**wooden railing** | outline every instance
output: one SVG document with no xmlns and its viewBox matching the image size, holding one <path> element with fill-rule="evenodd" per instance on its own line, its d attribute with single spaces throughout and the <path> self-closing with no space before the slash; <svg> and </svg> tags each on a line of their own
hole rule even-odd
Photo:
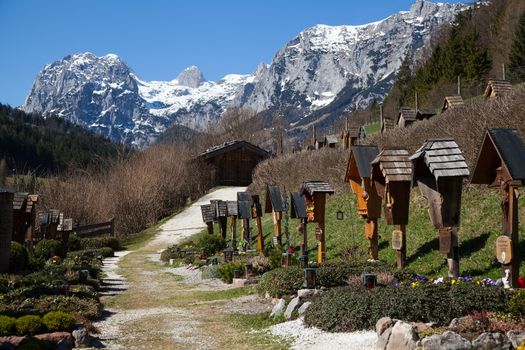
<svg viewBox="0 0 525 350">
<path fill-rule="evenodd" d="M 94 224 L 84 225 L 78 225 L 73 228 L 73 231 L 80 237 L 93 237 L 101 235 L 108 235 L 113 236 L 115 235 L 114 228 L 114 219 L 107 222 Z"/>
</svg>

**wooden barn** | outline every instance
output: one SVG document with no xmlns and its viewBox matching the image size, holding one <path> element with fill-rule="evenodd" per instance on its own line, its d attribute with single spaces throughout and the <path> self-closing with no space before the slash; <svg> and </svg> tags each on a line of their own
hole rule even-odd
<svg viewBox="0 0 525 350">
<path fill-rule="evenodd" d="M 217 185 L 238 186 L 244 186 L 249 185 L 252 181 L 252 173 L 256 165 L 261 161 L 269 157 L 269 152 L 261 148 L 246 141 L 242 141 L 236 140 L 212 147 L 201 153 L 198 157 L 213 167 L 213 177 L 214 181 Z"/>
<path fill-rule="evenodd" d="M 443 106 L 441 111 L 442 113 L 446 111 L 447 110 L 456 108 L 461 107 L 465 105 L 462 96 L 458 95 L 454 95 L 450 96 L 445 96 Z"/>
<path fill-rule="evenodd" d="M 417 120 L 417 114 L 416 109 L 404 107 L 400 109 L 396 122 L 396 123 L 400 128 L 404 128 L 409 126 Z"/>
<path fill-rule="evenodd" d="M 507 94 L 511 92 L 512 91 L 512 87 L 511 83 L 505 80 L 502 80 L 492 79 L 490 80 L 489 80 L 488 84 L 484 93 L 484 97 L 493 99 L 494 98 L 498 98 Z"/>
</svg>

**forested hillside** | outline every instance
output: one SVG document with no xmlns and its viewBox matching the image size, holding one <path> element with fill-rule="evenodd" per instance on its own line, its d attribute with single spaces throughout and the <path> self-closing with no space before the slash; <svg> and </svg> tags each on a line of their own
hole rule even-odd
<svg viewBox="0 0 525 350">
<path fill-rule="evenodd" d="M 396 83 L 385 101 L 385 110 L 388 116 L 394 117 L 401 106 L 415 106 L 415 96 L 417 91 L 419 107 L 435 110 L 440 107 L 444 96 L 456 94 L 458 89 L 458 76 L 461 83 L 461 95 L 466 99 L 482 95 L 489 78 L 502 79 L 505 73 L 505 78 L 515 84 L 523 82 L 525 77 L 525 2 L 521 0 L 495 0 L 481 5 L 477 5 L 457 15 L 453 24 L 443 27 L 435 37 L 423 56 L 416 62 L 408 55 L 399 71 Z"/>
<path fill-rule="evenodd" d="M 14 170 L 18 173 L 25 173 L 29 171 L 39 174 L 52 173 L 65 170 L 70 167 L 83 168 L 98 165 L 107 160 L 113 159 L 128 152 L 124 147 L 114 144 L 102 137 L 57 117 L 50 117 L 44 118 L 37 114 L 23 112 L 6 105 L 0 104 L 0 160 L 5 159 L 10 170 Z"/>
</svg>

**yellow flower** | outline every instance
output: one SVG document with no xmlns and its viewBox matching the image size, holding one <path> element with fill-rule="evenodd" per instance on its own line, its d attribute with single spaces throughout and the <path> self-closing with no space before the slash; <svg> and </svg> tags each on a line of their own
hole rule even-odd
<svg viewBox="0 0 525 350">
<path fill-rule="evenodd" d="M 456 283 L 456 280 L 452 279 L 451 282 L 452 285 Z"/>
</svg>

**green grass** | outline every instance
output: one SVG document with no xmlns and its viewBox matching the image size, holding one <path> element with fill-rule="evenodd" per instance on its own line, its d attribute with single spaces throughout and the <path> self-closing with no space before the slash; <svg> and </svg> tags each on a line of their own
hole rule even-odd
<svg viewBox="0 0 525 350">
<path fill-rule="evenodd" d="M 367 135 L 369 135 L 380 132 L 381 128 L 381 127 L 380 123 L 372 123 L 364 126 L 365 130 Z"/>
</svg>

